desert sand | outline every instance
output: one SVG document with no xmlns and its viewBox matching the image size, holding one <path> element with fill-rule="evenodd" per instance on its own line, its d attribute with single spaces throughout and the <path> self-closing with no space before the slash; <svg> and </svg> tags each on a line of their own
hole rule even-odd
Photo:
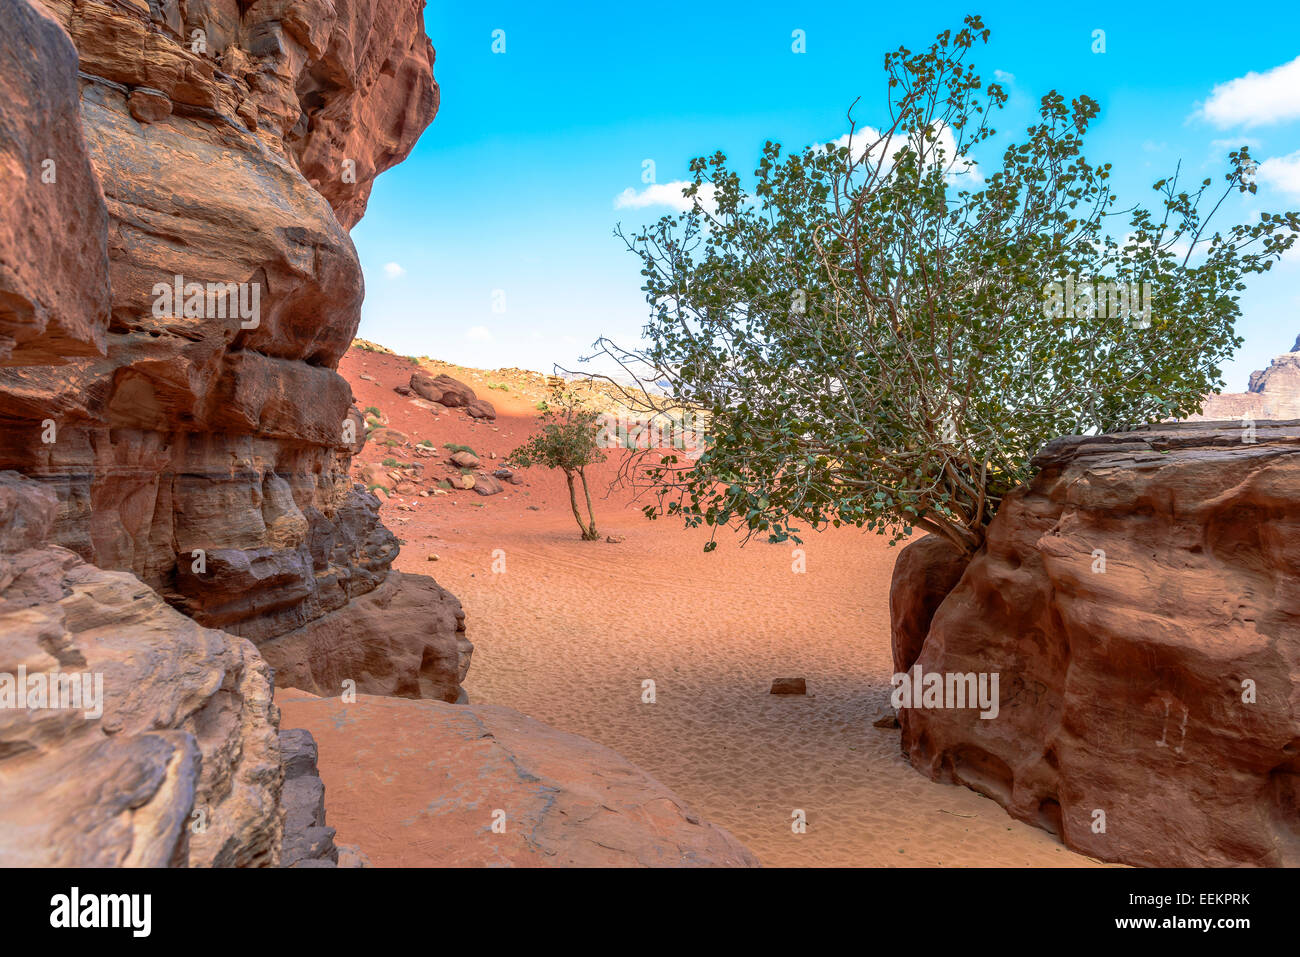
<svg viewBox="0 0 1300 957">
<path fill-rule="evenodd" d="M 504 705 L 609 747 L 683 796 L 707 819 L 728 829 L 769 866 L 1093 866 L 1098 862 L 1065 849 L 1048 833 L 1013 820 L 995 803 L 965 788 L 933 783 L 910 768 L 900 753 L 898 731 L 872 727 L 890 708 L 889 584 L 897 549 L 872 533 L 845 528 L 806 535 L 802 547 L 722 534 L 716 551 L 704 553 L 707 530 L 685 530 L 676 520 L 647 521 L 627 491 L 606 492 L 613 461 L 595 470 L 594 503 L 601 542 L 580 541 L 560 474 L 531 469 L 526 483 L 487 498 L 466 490 L 427 498 L 396 496 L 383 506 L 384 521 L 406 542 L 395 567 L 434 576 L 462 600 L 476 649 L 465 687 L 473 703 Z M 542 387 L 504 374 L 425 365 L 463 379 L 498 408 L 496 422 L 474 422 L 460 410 L 431 411 L 392 391 L 414 371 L 408 358 L 352 348 L 341 365 L 361 407 L 375 406 L 411 440 L 468 445 L 492 468 L 534 430 Z M 365 843 L 366 822 L 384 814 L 382 793 L 329 786 L 347 773 L 346 751 L 322 747 L 321 768 L 339 841 Z M 806 676 L 808 697 L 769 695 L 772 678 Z M 403 452 L 367 446 L 360 462 L 404 457 Z M 643 681 L 654 681 L 655 703 L 643 702 Z M 806 815 L 806 833 L 792 829 L 796 809 Z M 794 548 L 803 548 L 806 572 L 796 572 Z M 376 866 L 400 863 L 371 851 Z M 441 864 L 433 847 L 423 864 Z"/>
</svg>

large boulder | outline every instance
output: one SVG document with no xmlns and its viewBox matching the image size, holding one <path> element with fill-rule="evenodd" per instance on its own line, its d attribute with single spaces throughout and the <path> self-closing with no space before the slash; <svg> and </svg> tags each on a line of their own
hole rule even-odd
<svg viewBox="0 0 1300 957">
<path fill-rule="evenodd" d="M 757 859 L 726 830 L 703 821 L 676 793 L 605 746 L 543 724 L 504 706 L 464 705 L 363 696 L 351 704 L 339 698 L 317 699 L 286 688 L 276 697 L 287 722 L 309 729 L 321 745 L 320 773 L 330 796 L 330 820 L 339 833 L 357 841 L 378 866 L 552 866 L 607 867 L 757 866 Z M 374 782 L 385 782 L 381 796 Z"/>
<path fill-rule="evenodd" d="M 352 689 L 364 693 L 456 702 L 464 697 L 460 686 L 470 666 L 473 647 L 465 636 L 465 617 L 459 601 L 429 577 L 390 571 L 383 582 L 337 611 L 260 644 L 259 650 L 275 671 L 277 684 L 299 688 L 316 694 L 337 695 Z"/>
<path fill-rule="evenodd" d="M 1050 829 L 1071 848 L 1103 860 L 1157 866 L 1300 865 L 1300 423 L 1260 424 L 1254 433 L 1237 426 L 1186 425 L 1050 442 L 1036 459 L 1037 477 L 1004 500 L 985 544 L 935 613 L 915 665 L 923 675 L 998 674 L 1000 688 L 996 716 L 982 717 L 977 709 L 906 707 L 900 713 L 903 746 L 915 767 L 937 779 L 968 785 L 1001 803 L 1013 817 Z M 900 572 L 915 577 L 918 568 L 900 562 Z"/>
</svg>

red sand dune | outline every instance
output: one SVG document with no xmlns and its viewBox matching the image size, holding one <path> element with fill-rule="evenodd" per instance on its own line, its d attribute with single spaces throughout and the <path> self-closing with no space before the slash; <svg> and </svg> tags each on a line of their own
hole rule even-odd
<svg viewBox="0 0 1300 957">
<path fill-rule="evenodd" d="M 896 550 L 871 533 L 846 528 L 805 536 L 806 573 L 792 571 L 794 547 L 722 534 L 716 552 L 705 553 L 706 530 L 684 530 L 676 520 L 647 521 L 624 490 L 606 494 L 613 461 L 594 470 L 599 543 L 580 541 L 561 474 L 532 469 L 526 483 L 487 498 L 466 490 L 429 498 L 398 496 L 383 506 L 384 520 L 406 543 L 395 567 L 432 575 L 462 600 L 476 650 L 465 686 L 473 702 L 505 705 L 608 746 L 676 791 L 706 818 L 727 828 L 768 865 L 1093 865 L 1044 832 L 1009 818 L 998 805 L 966 789 L 931 783 L 909 767 L 899 752 L 898 732 L 871 726 L 890 709 L 889 583 Z M 410 439 L 472 446 L 489 469 L 534 431 L 540 387 L 501 373 L 472 374 L 449 369 L 497 407 L 496 423 L 474 422 L 460 409 L 434 414 L 392 391 L 408 381 L 414 366 L 404 357 L 351 349 L 340 366 L 362 408 L 376 406 Z M 342 841 L 365 842 L 358 822 L 384 813 L 380 794 L 364 808 L 341 804 L 344 788 L 333 789 L 328 811 Z M 773 677 L 806 676 L 809 697 L 781 697 L 767 693 Z M 325 785 L 347 772 L 347 757 L 321 749 Z M 368 447 L 358 461 L 411 460 L 409 450 Z M 795 834 L 790 826 L 796 809 L 806 813 L 807 833 Z M 645 679 L 655 681 L 656 703 L 641 701 Z M 488 384 L 505 382 L 511 391 L 488 390 Z M 622 543 L 606 543 L 606 534 L 625 536 Z M 395 863 L 371 852 L 378 866 Z M 441 863 L 432 849 L 427 864 Z"/>
</svg>

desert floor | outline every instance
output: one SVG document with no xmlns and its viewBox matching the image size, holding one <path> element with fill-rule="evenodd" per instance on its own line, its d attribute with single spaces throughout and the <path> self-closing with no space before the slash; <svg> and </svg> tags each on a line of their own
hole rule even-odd
<svg viewBox="0 0 1300 957">
<path fill-rule="evenodd" d="M 703 552 L 707 531 L 683 529 L 675 520 L 648 521 L 624 491 L 607 495 L 608 464 L 592 488 L 601 542 L 579 541 L 561 476 L 534 469 L 524 473 L 529 483 L 486 498 L 468 490 L 426 498 L 399 495 L 383 506 L 384 520 L 405 542 L 397 568 L 432 575 L 463 602 L 475 651 L 465 688 L 474 703 L 502 704 L 609 746 L 666 783 L 711 821 L 726 827 L 770 866 L 997 865 L 1093 866 L 1096 862 L 1067 850 L 1045 832 L 1010 819 L 998 805 L 964 788 L 933 783 L 909 767 L 899 751 L 898 732 L 872 727 L 890 708 L 889 581 L 897 550 L 876 535 L 850 528 L 805 536 L 806 572 L 794 572 L 793 545 L 723 536 L 715 552 Z M 376 406 L 410 439 L 469 445 L 490 469 L 533 432 L 542 385 L 502 374 L 445 368 L 498 407 L 496 423 L 475 423 L 457 409 L 435 414 L 392 392 L 412 373 L 410 359 L 353 348 L 341 364 L 361 407 Z M 809 697 L 769 695 L 773 677 L 806 676 Z M 367 446 L 361 462 L 409 455 Z M 796 808 L 806 813 L 807 832 L 796 835 L 790 825 Z M 656 702 L 642 703 L 644 680 L 655 681 Z M 358 840 L 340 827 L 339 841 Z"/>
</svg>

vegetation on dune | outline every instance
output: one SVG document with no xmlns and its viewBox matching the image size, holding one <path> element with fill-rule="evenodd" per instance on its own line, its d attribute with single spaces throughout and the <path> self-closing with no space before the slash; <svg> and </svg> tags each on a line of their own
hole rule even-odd
<svg viewBox="0 0 1300 957">
<path fill-rule="evenodd" d="M 584 540 L 593 541 L 599 538 L 594 517 L 585 468 L 606 459 L 599 443 L 599 412 L 585 405 L 580 397 L 563 385 L 555 385 L 539 420 L 540 429 L 509 455 L 507 465 L 518 468 L 528 468 L 535 465 L 561 470 L 565 475 L 573 514 Z M 585 522 L 580 510 L 577 495 L 577 484 L 581 485 L 587 516 Z"/>
<path fill-rule="evenodd" d="M 795 523 L 867 526 L 901 537 L 917 527 L 945 536 L 967 553 L 978 548 L 1003 495 L 1031 476 L 1031 456 L 1054 436 L 1126 429 L 1198 411 L 1203 395 L 1221 386 L 1220 365 L 1242 341 L 1233 332 L 1244 277 L 1267 270 L 1296 239 L 1300 215 L 1261 213 L 1253 223 L 1211 229 L 1210 222 L 1230 194 L 1254 192 L 1254 163 L 1245 147 L 1230 153 L 1222 182 L 1182 183 L 1177 172 L 1155 183 L 1156 208 L 1117 208 L 1109 164 L 1094 165 L 1083 156 L 1084 136 L 1099 113 L 1094 100 L 1048 92 L 1023 137 L 1002 146 L 992 123 L 1008 99 L 1001 84 L 983 82 L 967 55 L 990 36 L 979 17 L 967 17 L 961 30 L 945 31 L 922 53 L 900 48 L 884 58 L 889 104 L 880 131 L 854 125 L 847 141 L 785 154 L 778 142 L 765 145 L 750 192 L 722 153 L 692 160 L 691 209 L 621 238 L 640 259 L 650 313 L 645 348 L 630 352 L 602 339 L 601 348 L 650 389 L 683 408 L 706 411 L 712 434 L 698 462 L 649 453 L 640 475 L 654 491 L 647 515 L 680 515 L 689 525 L 736 526 L 780 541 L 797 537 Z M 997 168 L 974 166 L 973 152 L 998 153 Z"/>
</svg>

